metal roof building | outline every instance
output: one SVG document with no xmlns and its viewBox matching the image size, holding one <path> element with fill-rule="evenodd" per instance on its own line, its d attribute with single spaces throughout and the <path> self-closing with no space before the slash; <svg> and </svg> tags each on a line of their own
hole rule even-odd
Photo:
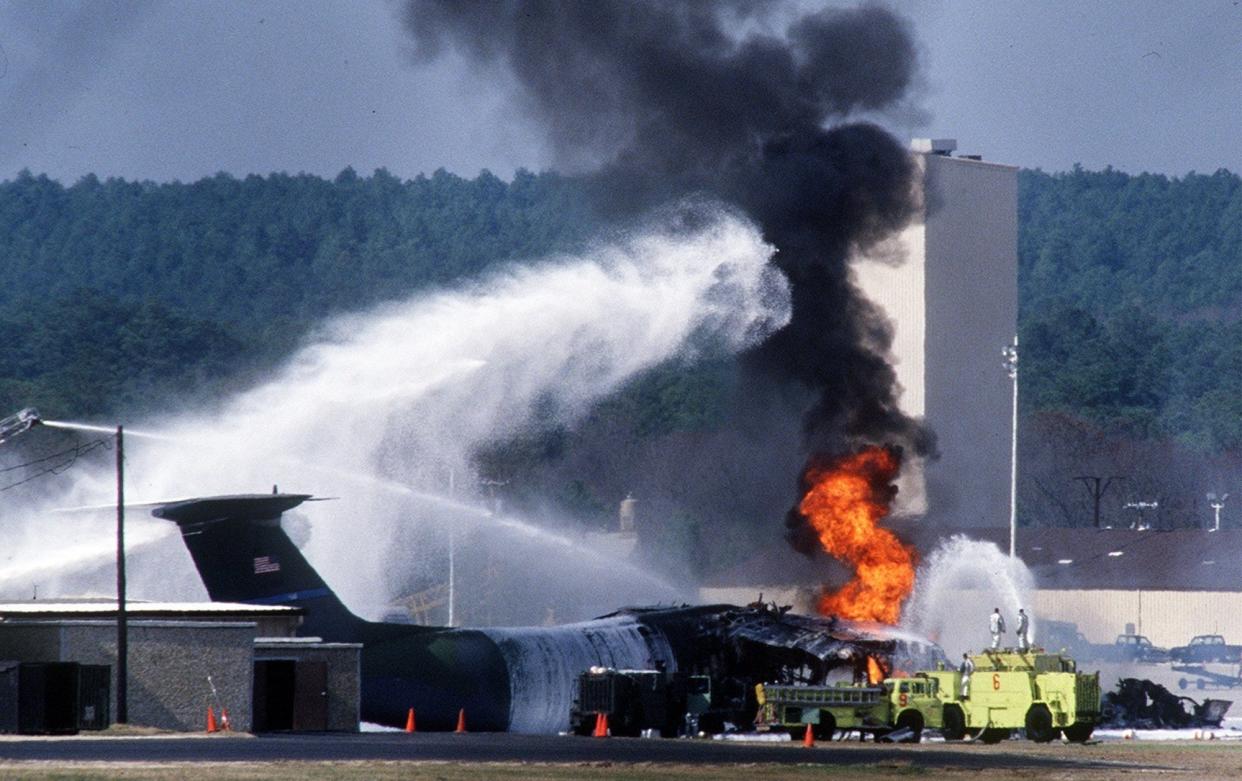
<svg viewBox="0 0 1242 781">
<path fill-rule="evenodd" d="M 1177 529 L 1172 531 L 1080 528 L 1019 529 L 1015 550 L 1034 576 L 1035 585 L 1029 610 L 1039 619 L 1073 623 L 1093 643 L 1109 643 L 1130 625 L 1160 646 L 1184 645 L 1194 634 L 1219 633 L 1231 642 L 1242 642 L 1242 558 L 1234 553 L 1242 548 L 1242 530 Z M 766 599 L 791 604 L 800 612 L 814 612 L 815 597 L 821 587 L 837 588 L 852 576 L 848 568 L 826 556 L 808 558 L 783 545 L 775 545 L 735 567 L 707 579 L 700 592 L 705 600 L 722 601 L 754 599 L 760 590 Z M 995 544 L 1000 551 L 1008 551 L 1008 528 L 948 528 L 913 522 L 891 523 L 901 538 L 926 555 L 957 534 Z M 975 605 L 993 601 L 988 594 L 976 591 L 959 596 L 962 604 Z"/>
<path fill-rule="evenodd" d="M 303 610 L 290 606 L 265 605 L 219 602 L 158 602 L 127 600 L 126 611 L 130 620 L 242 621 L 255 623 L 258 635 L 262 637 L 292 637 L 301 621 Z M 116 600 L 111 598 L 88 598 L 84 599 L 50 599 L 0 603 L 0 621 L 23 619 L 107 619 L 116 621 Z"/>
</svg>

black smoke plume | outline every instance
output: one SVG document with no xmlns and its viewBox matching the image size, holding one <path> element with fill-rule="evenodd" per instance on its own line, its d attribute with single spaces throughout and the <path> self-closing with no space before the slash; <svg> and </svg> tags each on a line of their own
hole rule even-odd
<svg viewBox="0 0 1242 781">
<path fill-rule="evenodd" d="M 404 22 L 414 38 L 416 56 L 430 59 L 450 47 L 480 66 L 480 75 L 506 71 L 517 81 L 519 106 L 540 122 L 563 161 L 591 167 L 596 200 L 615 213 L 631 213 L 689 192 L 706 192 L 745 209 L 779 250 L 774 261 L 791 281 L 792 321 L 744 359 L 749 404 L 760 408 L 776 397 L 797 398 L 803 418 L 802 458 L 811 453 L 839 454 L 863 442 L 892 442 L 926 455 L 932 448 L 930 435 L 897 410 L 894 372 L 884 359 L 891 340 L 890 327 L 851 285 L 847 260 L 853 251 L 870 247 L 903 227 L 915 213 L 914 165 L 904 146 L 874 124 L 844 122 L 853 115 L 893 107 L 905 97 L 916 63 L 912 38 L 903 19 L 878 6 L 805 12 L 802 7 L 771 2 L 632 0 L 412 0 L 404 8 Z M 800 449 L 787 441 L 753 444 L 754 482 L 774 479 L 767 453 Z M 785 503 L 797 475 L 785 471 Z M 740 421 L 763 419 L 752 410 L 736 413 Z"/>
</svg>

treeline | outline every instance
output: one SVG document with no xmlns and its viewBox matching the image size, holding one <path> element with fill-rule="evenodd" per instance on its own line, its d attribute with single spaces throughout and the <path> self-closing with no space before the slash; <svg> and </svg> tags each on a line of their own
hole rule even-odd
<svg viewBox="0 0 1242 781">
<path fill-rule="evenodd" d="M 226 328 L 210 321 L 186 317 L 155 301 L 125 302 L 85 288 L 66 293 L 63 297 L 13 302 L 0 313 L 0 414 L 8 415 L 32 404 L 48 417 L 75 416 L 80 419 L 143 410 L 158 402 L 199 399 L 223 388 L 254 365 L 254 352 Z"/>
<path fill-rule="evenodd" d="M 485 172 L 472 180 L 441 172 L 405 182 L 381 170 L 364 177 L 348 169 L 332 180 L 307 175 L 217 176 L 187 184 L 84 179 L 71 186 L 26 173 L 0 185 L 0 416 L 33 404 L 49 415 L 105 419 L 189 396 L 219 395 L 289 353 L 309 328 L 327 316 L 477 274 L 493 264 L 575 247 L 599 226 L 576 179 L 520 171 L 510 183 Z M 1076 475 L 1126 475 L 1127 490 L 1164 496 L 1164 506 L 1202 515 L 1200 475 L 1211 474 L 1222 490 L 1242 448 L 1242 182 L 1229 172 L 1175 178 L 1078 169 L 1057 175 L 1025 170 L 1019 176 L 1019 284 L 1022 349 L 1023 457 L 1022 520 L 1031 523 L 1074 523 L 1090 517 Z M 512 501 L 519 505 L 552 499 L 567 515 L 605 524 L 628 485 L 603 486 L 592 476 L 602 457 L 630 463 L 637 450 L 656 452 L 667 464 L 687 463 L 725 416 L 732 367 L 719 363 L 662 366 L 591 415 L 609 446 L 590 449 L 575 432 L 551 431 L 480 454 L 482 467 L 515 475 Z M 694 533 L 668 545 L 695 548 Z M 1126 496 L 1118 487 L 1109 497 L 1119 508 Z M 1109 445 L 1082 455 L 1090 441 Z"/>
<path fill-rule="evenodd" d="M 309 175 L 216 176 L 188 184 L 136 182 L 88 176 L 71 186 L 25 172 L 0 186 L 0 400 L 0 409 L 37 402 L 50 414 L 88 415 L 133 410 L 136 404 L 158 403 L 169 392 L 201 388 L 203 379 L 220 383 L 288 353 L 308 328 L 325 317 L 480 272 L 494 262 L 539 255 L 571 245 L 590 228 L 591 219 L 572 179 L 521 171 L 508 183 L 487 172 L 469 180 L 441 171 L 404 182 L 381 169 L 364 178 L 348 168 L 332 181 Z"/>
</svg>

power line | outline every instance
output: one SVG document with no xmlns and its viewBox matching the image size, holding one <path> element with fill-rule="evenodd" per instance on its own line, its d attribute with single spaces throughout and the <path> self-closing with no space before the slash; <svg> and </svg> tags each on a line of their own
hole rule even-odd
<svg viewBox="0 0 1242 781">
<path fill-rule="evenodd" d="M 1126 480 L 1124 476 L 1111 476 L 1105 479 L 1099 476 L 1086 475 L 1074 477 L 1074 480 L 1082 482 L 1089 492 L 1093 500 L 1093 524 L 1094 528 L 1100 528 L 1100 508 L 1102 499 L 1108 489 L 1114 481 Z"/>
<path fill-rule="evenodd" d="M 113 438 L 109 437 L 105 437 L 94 441 L 79 445 L 73 447 L 29 462 L 12 466 L 0 468 L 0 473 L 7 472 L 29 467 L 35 465 L 71 454 L 80 455 L 95 447 L 101 443 L 108 443 Z"/>
<path fill-rule="evenodd" d="M 38 466 L 50 462 L 56 462 L 48 466 L 44 466 L 32 474 L 24 478 L 0 487 L 0 492 L 6 491 L 49 474 L 60 474 L 72 467 L 77 461 L 81 457 L 92 451 L 99 449 L 110 449 L 113 437 L 103 437 L 32 461 L 0 469 L 0 474 Z"/>
</svg>

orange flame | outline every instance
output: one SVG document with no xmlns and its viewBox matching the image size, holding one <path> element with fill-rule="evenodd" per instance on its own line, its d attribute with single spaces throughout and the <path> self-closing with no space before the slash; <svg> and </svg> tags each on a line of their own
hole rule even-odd
<svg viewBox="0 0 1242 781">
<path fill-rule="evenodd" d="M 820 613 L 851 619 L 896 624 L 900 616 L 902 604 L 913 588 L 915 569 L 915 550 L 900 541 L 891 531 L 877 525 L 887 514 L 896 489 L 892 482 L 901 466 L 897 451 L 881 447 L 869 447 L 827 464 L 812 463 L 806 470 L 803 481 L 808 487 L 797 509 L 815 531 L 824 550 L 856 568 L 854 578 L 837 592 L 822 594 L 818 606 Z"/>
<path fill-rule="evenodd" d="M 868 684 L 877 684 L 883 681 L 885 677 L 884 667 L 877 661 L 875 657 L 869 656 L 866 658 Z"/>
</svg>

